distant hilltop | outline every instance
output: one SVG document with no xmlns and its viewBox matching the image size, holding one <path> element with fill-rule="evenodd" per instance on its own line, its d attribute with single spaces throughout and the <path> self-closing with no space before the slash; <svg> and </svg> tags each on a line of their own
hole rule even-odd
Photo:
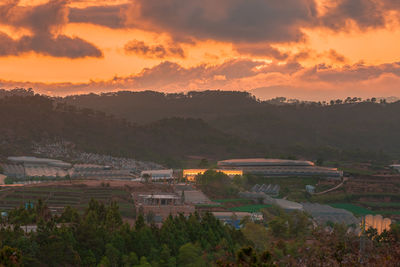
<svg viewBox="0 0 400 267">
<path fill-rule="evenodd" d="M 22 155 L 30 154 L 33 143 L 38 142 L 68 141 L 81 151 L 157 162 L 173 167 L 184 167 L 189 158 L 205 158 L 215 161 L 225 158 L 259 157 L 276 158 L 306 158 L 315 161 L 349 160 L 354 161 L 384 161 L 387 165 L 390 161 L 400 158 L 400 145 L 398 141 L 400 105 L 400 101 L 391 103 L 375 98 L 363 100 L 355 97 L 318 102 L 290 101 L 284 98 L 262 101 L 247 92 L 225 91 L 209 91 L 167 94 L 152 91 L 138 92 L 125 91 L 100 94 L 75 95 L 63 98 L 52 98 L 35 94 L 30 90 L 17 89 L 18 95 L 0 98 L 0 134 L 2 142 L 0 149 L 0 156 L 13 154 Z"/>
</svg>

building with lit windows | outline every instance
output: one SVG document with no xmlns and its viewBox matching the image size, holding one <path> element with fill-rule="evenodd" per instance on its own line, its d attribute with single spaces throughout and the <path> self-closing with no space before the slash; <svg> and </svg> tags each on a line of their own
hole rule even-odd
<svg viewBox="0 0 400 267">
<path fill-rule="evenodd" d="M 202 174 L 203 174 L 208 170 L 206 169 L 187 169 L 183 170 L 183 177 L 190 181 L 194 181 L 196 176 Z M 229 177 L 233 177 L 237 175 L 241 176 L 242 174 L 243 176 L 243 171 L 238 169 L 231 170 L 227 169 L 216 169 L 213 171 L 221 172 L 229 176 Z"/>
</svg>

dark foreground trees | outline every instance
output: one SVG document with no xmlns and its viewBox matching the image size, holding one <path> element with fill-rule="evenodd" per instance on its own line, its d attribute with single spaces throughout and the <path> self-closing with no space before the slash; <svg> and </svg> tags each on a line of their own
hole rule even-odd
<svg viewBox="0 0 400 267">
<path fill-rule="evenodd" d="M 224 225 L 210 214 L 199 215 L 194 214 L 187 218 L 183 216 L 169 217 L 160 228 L 153 225 L 146 225 L 141 214 L 134 227 L 123 223 L 116 203 L 106 206 L 96 201 L 91 201 L 85 212 L 81 215 L 75 210 L 68 207 L 61 216 L 47 217 L 45 204 L 42 208 L 26 210 L 22 208 L 11 212 L 7 221 L 3 221 L 3 226 L 0 232 L 0 245 L 3 249 L 0 253 L 0 266 L 11 266 L 6 263 L 14 260 L 13 253 L 21 266 L 203 266 L 207 263 L 216 261 L 219 256 L 219 248 L 224 246 L 224 256 L 230 259 L 234 259 L 235 252 L 245 241 L 243 235 L 229 227 Z M 25 224 L 37 224 L 37 231 L 28 233 L 25 232 Z"/>
<path fill-rule="evenodd" d="M 400 266 L 400 227 L 394 224 L 392 230 L 381 235 L 369 233 L 364 243 L 364 248 L 360 250 L 360 236 L 347 233 L 347 227 L 336 225 L 329 231 L 321 227 L 314 228 L 307 221 L 307 216 L 299 213 L 287 214 L 271 213 L 266 223 L 273 224 L 266 228 L 264 223 L 245 222 L 243 230 L 236 230 L 223 224 L 209 213 L 201 215 L 195 213 L 187 218 L 180 216 L 167 218 L 161 227 L 146 224 L 141 214 L 133 227 L 123 223 L 116 203 L 112 203 L 108 206 L 93 200 L 82 214 L 68 207 L 61 216 L 52 216 L 44 203 L 38 203 L 35 208 L 17 209 L 9 213 L 8 218 L 4 218 L 0 232 L 0 266 L 142 266 L 170 267 L 177 266 L 337 266 Z M 37 225 L 36 232 L 26 232 L 25 224 Z M 280 222 L 286 227 L 284 231 L 271 226 Z"/>
</svg>

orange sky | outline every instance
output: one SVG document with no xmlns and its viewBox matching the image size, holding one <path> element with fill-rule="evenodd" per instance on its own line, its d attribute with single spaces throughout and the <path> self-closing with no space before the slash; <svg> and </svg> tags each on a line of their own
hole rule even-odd
<svg viewBox="0 0 400 267">
<path fill-rule="evenodd" d="M 54 0 L 16 1 L 2 0 L 0 4 L 0 88 L 13 88 L 17 86 L 31 86 L 37 91 L 57 95 L 90 92 L 102 92 L 121 89 L 138 90 L 182 91 L 211 89 L 234 90 L 251 90 L 256 88 L 264 97 L 282 96 L 315 99 L 356 95 L 364 97 L 399 96 L 400 80 L 400 50 L 397 46 L 400 42 L 400 5 L 394 0 L 343 0 L 339 1 L 287 0 L 278 2 L 271 0 L 222 0 L 218 2 L 206 0 L 200 6 L 196 0 L 171 0 L 160 2 L 156 0 L 100 1 Z"/>
</svg>

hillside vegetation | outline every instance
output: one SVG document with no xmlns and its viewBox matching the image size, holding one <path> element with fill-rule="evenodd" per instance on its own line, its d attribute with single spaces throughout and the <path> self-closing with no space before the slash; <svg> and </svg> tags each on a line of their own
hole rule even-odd
<svg viewBox="0 0 400 267">
<path fill-rule="evenodd" d="M 271 101 L 260 101 L 248 93 L 242 92 L 209 91 L 199 92 L 190 92 L 186 94 L 167 94 L 156 92 L 148 91 L 144 92 L 122 92 L 71 96 L 56 100 L 83 108 L 88 108 L 100 110 L 135 123 L 150 123 L 162 118 L 175 117 L 198 118 L 203 120 L 213 127 L 227 133 L 265 146 L 265 156 L 291 155 L 295 157 L 353 160 L 378 159 L 393 159 L 399 157 L 400 145 L 397 134 L 400 130 L 400 102 L 392 103 L 377 103 L 375 99 L 362 101 L 358 98 L 350 98 L 323 103 L 288 102 L 278 98 Z"/>
<path fill-rule="evenodd" d="M 0 99 L 0 154 L 4 156 L 30 153 L 33 142 L 50 142 L 65 140 L 73 143 L 77 149 L 89 152 L 156 161 L 173 165 L 179 165 L 179 159 L 192 155 L 207 157 L 224 157 L 256 154 L 262 152 L 259 146 L 253 145 L 243 139 L 232 136 L 210 126 L 200 119 L 180 118 L 169 118 L 139 126 L 106 114 L 102 112 L 88 109 L 81 109 L 61 103 L 56 103 L 51 98 L 36 95 L 34 96 L 10 96 Z"/>
<path fill-rule="evenodd" d="M 32 142 L 65 140 L 74 143 L 77 149 L 85 151 L 161 162 L 178 167 L 188 158 L 207 158 L 213 161 L 230 157 L 262 157 L 303 158 L 321 161 L 376 161 L 386 164 L 391 160 L 398 159 L 400 155 L 400 144 L 397 139 L 400 128 L 400 102 L 392 103 L 378 103 L 374 100 L 362 101 L 356 98 L 349 98 L 344 101 L 338 100 L 327 103 L 288 102 L 283 99 L 277 99 L 270 101 L 260 101 L 246 92 L 229 92 L 215 91 L 193 92 L 186 94 L 166 94 L 148 91 L 144 92 L 123 92 L 69 96 L 64 98 L 53 98 L 36 95 L 30 90 L 19 89 L 12 91 L 0 91 L 0 134 L 1 140 L 0 154 L 5 155 L 26 153 L 30 151 Z"/>
</svg>

